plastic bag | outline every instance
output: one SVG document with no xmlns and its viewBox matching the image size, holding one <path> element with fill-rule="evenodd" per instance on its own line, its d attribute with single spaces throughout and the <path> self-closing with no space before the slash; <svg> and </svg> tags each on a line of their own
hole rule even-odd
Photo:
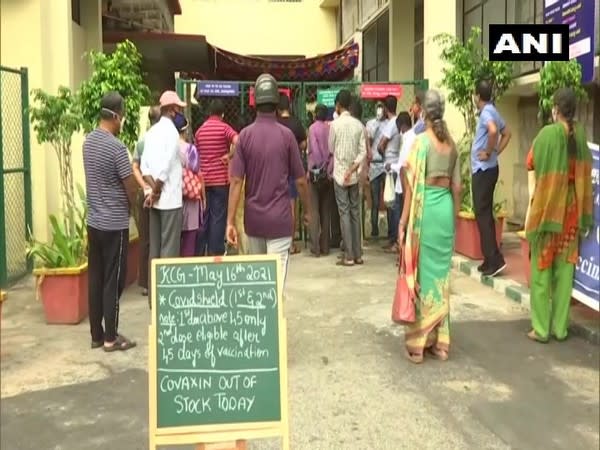
<svg viewBox="0 0 600 450">
<path fill-rule="evenodd" d="M 395 201 L 395 184 L 392 172 L 390 172 L 386 175 L 384 191 L 383 200 L 385 204 L 388 208 L 392 207 Z"/>
</svg>

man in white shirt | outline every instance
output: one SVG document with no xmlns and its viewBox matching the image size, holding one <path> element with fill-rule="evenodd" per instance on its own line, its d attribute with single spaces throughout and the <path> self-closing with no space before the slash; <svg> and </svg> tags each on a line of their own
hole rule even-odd
<svg viewBox="0 0 600 450">
<path fill-rule="evenodd" d="M 378 146 L 378 150 L 383 153 L 386 166 L 397 162 L 399 155 L 402 137 L 396 125 L 396 120 L 397 98 L 393 96 L 387 96 L 384 101 L 385 113 L 388 121 L 383 131 L 383 136 Z M 392 206 L 388 208 L 388 243 L 383 248 L 387 251 L 392 251 L 397 239 L 397 228 L 401 212 L 395 201 Z M 397 177 L 394 173 L 393 180 L 395 184 L 397 180 Z"/>
<path fill-rule="evenodd" d="M 160 96 L 161 119 L 146 132 L 144 139 L 144 150 L 141 161 L 141 172 L 151 189 L 145 189 L 145 207 L 150 207 L 149 222 L 149 263 L 155 258 L 179 257 L 182 222 L 182 165 L 179 148 L 179 135 L 173 121 L 178 115 L 182 115 L 185 104 L 174 91 L 166 91 Z"/>
<path fill-rule="evenodd" d="M 383 194 L 385 179 L 384 156 L 378 149 L 378 145 L 383 137 L 383 131 L 388 121 L 385 115 L 384 107 L 383 103 L 378 102 L 376 106 L 376 117 L 368 121 L 366 125 L 369 141 L 368 149 L 369 147 L 368 162 L 369 162 L 368 173 L 371 201 L 371 238 L 376 239 L 379 235 L 379 210 L 381 205 L 380 201 Z"/>
</svg>

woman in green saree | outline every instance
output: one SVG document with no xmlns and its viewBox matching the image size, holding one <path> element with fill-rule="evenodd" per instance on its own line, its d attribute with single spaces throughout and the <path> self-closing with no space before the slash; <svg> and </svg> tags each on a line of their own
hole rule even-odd
<svg viewBox="0 0 600 450">
<path fill-rule="evenodd" d="M 445 105 L 443 97 L 433 89 L 425 94 L 423 105 L 427 130 L 418 136 L 401 171 L 405 201 L 398 229 L 400 257 L 412 262 L 413 270 L 408 269 L 404 275 L 415 302 L 416 322 L 405 327 L 406 357 L 414 363 L 422 363 L 425 351 L 436 359 L 447 360 L 450 341 L 449 328 L 449 304 L 450 294 L 449 281 L 454 243 L 455 221 L 460 205 L 460 171 L 456 148 L 443 119 Z"/>
<path fill-rule="evenodd" d="M 527 337 L 539 342 L 547 342 L 551 334 L 558 340 L 567 339 L 570 305 L 575 265 L 578 259 L 579 236 L 592 226 L 593 195 L 591 174 L 592 158 L 587 142 L 584 126 L 574 121 L 577 101 L 574 91 L 570 88 L 556 90 L 552 114 L 554 123 L 546 126 L 538 133 L 529 152 L 527 163 L 528 169 L 534 172 L 535 186 L 527 217 L 525 229 L 531 252 L 531 316 L 532 328 Z"/>
</svg>

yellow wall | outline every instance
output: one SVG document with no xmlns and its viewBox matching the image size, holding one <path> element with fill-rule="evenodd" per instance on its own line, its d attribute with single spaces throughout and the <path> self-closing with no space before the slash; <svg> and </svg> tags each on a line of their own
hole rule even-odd
<svg viewBox="0 0 600 450">
<path fill-rule="evenodd" d="M 101 49 L 101 33 L 100 0 L 87 0 L 82 3 L 82 26 L 73 23 L 71 19 L 71 0 L 2 0 L 1 9 L 1 46 L 0 63 L 5 66 L 14 67 L 27 67 L 29 71 L 29 84 L 30 90 L 39 88 L 54 94 L 58 87 L 62 85 L 74 88 L 88 75 L 87 65 L 82 61 L 80 53 L 89 49 Z M 38 239 L 43 240 L 48 238 L 48 214 L 58 211 L 60 206 L 58 166 L 55 154 L 50 146 L 38 144 L 33 128 L 31 126 L 31 147 L 33 214 L 33 232 Z M 83 172 L 81 166 L 81 137 L 75 137 L 73 147 L 75 182 L 83 182 Z M 18 35 L 18 46 L 14 41 Z"/>
<path fill-rule="evenodd" d="M 506 148 L 499 158 L 499 164 L 500 170 L 499 179 L 502 183 L 497 188 L 496 195 L 497 201 L 506 200 L 506 211 L 510 219 L 514 210 L 514 197 L 513 193 L 514 177 L 514 166 L 518 163 L 524 164 L 524 161 L 519 161 L 520 130 L 519 125 L 519 110 L 518 112 L 519 97 L 513 96 L 509 96 L 502 99 L 497 105 L 499 111 L 504 119 L 512 134 L 511 140 Z"/>
<path fill-rule="evenodd" d="M 296 3 L 272 3 L 265 0 L 258 1 L 240 0 L 212 1 L 180 0 L 183 14 L 175 17 L 175 33 L 204 35 L 210 43 L 225 50 L 241 54 L 262 55 L 299 55 L 312 56 L 336 50 L 336 19 L 335 10 L 320 7 L 321 0 L 306 0 Z"/>
</svg>

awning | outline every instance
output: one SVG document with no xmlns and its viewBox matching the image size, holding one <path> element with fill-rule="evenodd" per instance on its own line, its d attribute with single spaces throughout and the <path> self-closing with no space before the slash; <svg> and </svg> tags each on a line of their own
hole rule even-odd
<svg viewBox="0 0 600 450">
<path fill-rule="evenodd" d="M 276 79 L 284 81 L 338 81 L 352 78 L 354 71 L 358 64 L 359 52 L 359 44 L 353 44 L 331 53 L 310 58 L 294 59 L 284 59 L 252 57 L 236 54 L 213 46 L 214 50 L 214 74 L 213 79 L 228 80 L 253 81 L 262 73 L 267 72 L 272 74 Z"/>
</svg>

